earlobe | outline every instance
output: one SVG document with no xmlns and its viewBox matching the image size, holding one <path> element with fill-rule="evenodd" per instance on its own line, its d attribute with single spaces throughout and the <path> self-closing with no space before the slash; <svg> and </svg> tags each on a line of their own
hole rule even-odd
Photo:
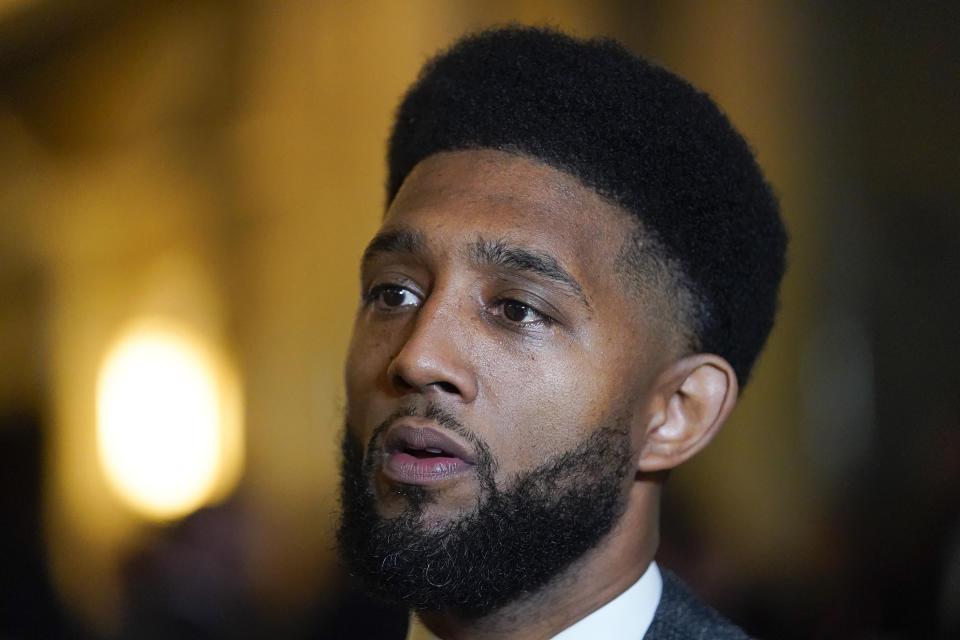
<svg viewBox="0 0 960 640">
<path fill-rule="evenodd" d="M 710 442 L 730 415 L 738 395 L 738 386 L 735 373 L 727 360 L 711 354 L 696 354 L 679 360 L 662 374 L 656 388 L 655 395 L 658 406 L 647 426 L 643 444 L 637 459 L 637 470 L 643 472 L 654 472 L 670 469 L 690 459 Z"/>
</svg>

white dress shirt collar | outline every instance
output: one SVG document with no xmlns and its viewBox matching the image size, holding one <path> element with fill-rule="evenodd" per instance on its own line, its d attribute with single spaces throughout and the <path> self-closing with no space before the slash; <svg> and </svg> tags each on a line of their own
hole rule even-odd
<svg viewBox="0 0 960 640">
<path fill-rule="evenodd" d="M 652 562 L 640 579 L 618 596 L 595 611 L 553 637 L 552 640 L 595 640 L 599 638 L 606 640 L 641 640 L 651 624 L 662 593 L 662 577 L 655 562 Z M 410 626 L 406 640 L 441 640 L 431 633 L 420 621 L 416 615 L 411 615 Z"/>
</svg>

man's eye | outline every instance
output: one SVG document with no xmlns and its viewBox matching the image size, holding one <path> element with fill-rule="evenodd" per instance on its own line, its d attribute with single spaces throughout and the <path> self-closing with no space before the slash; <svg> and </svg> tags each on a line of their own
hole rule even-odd
<svg viewBox="0 0 960 640">
<path fill-rule="evenodd" d="M 549 322 L 548 318 L 530 306 L 514 300 L 506 300 L 500 303 L 500 314 L 508 321 L 519 324 L 531 324 L 541 322 Z"/>
<path fill-rule="evenodd" d="M 370 290 L 367 297 L 369 301 L 384 309 L 393 309 L 407 307 L 418 306 L 420 302 L 419 297 L 409 289 L 405 287 L 397 285 L 379 285 Z"/>
</svg>

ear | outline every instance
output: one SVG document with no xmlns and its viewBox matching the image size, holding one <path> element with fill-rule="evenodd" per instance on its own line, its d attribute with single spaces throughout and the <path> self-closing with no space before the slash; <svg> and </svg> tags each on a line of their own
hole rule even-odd
<svg viewBox="0 0 960 640">
<path fill-rule="evenodd" d="M 729 363 L 718 356 L 710 354 L 696 354 L 677 361 L 662 373 L 654 389 L 654 409 L 645 430 L 645 436 L 637 461 L 637 470 L 643 472 L 654 472 L 670 469 L 690 459 L 710 442 L 730 415 L 738 396 L 738 385 L 736 375 Z"/>
</svg>

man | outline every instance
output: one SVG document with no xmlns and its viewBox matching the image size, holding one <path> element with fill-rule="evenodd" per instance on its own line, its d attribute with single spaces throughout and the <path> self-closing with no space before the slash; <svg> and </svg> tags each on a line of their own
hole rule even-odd
<svg viewBox="0 0 960 640">
<path fill-rule="evenodd" d="M 469 36 L 428 64 L 399 107 L 389 146 L 388 204 L 381 229 L 366 249 L 362 264 L 362 296 L 346 366 L 347 402 L 339 547 L 350 568 L 373 592 L 412 609 L 410 638 L 534 638 L 743 638 L 743 633 L 698 601 L 670 574 L 652 562 L 658 543 L 658 502 L 667 473 L 707 445 L 727 418 L 773 323 L 786 240 L 777 205 L 745 142 L 705 94 L 609 41 L 581 41 L 550 30 L 514 27 Z"/>
</svg>

